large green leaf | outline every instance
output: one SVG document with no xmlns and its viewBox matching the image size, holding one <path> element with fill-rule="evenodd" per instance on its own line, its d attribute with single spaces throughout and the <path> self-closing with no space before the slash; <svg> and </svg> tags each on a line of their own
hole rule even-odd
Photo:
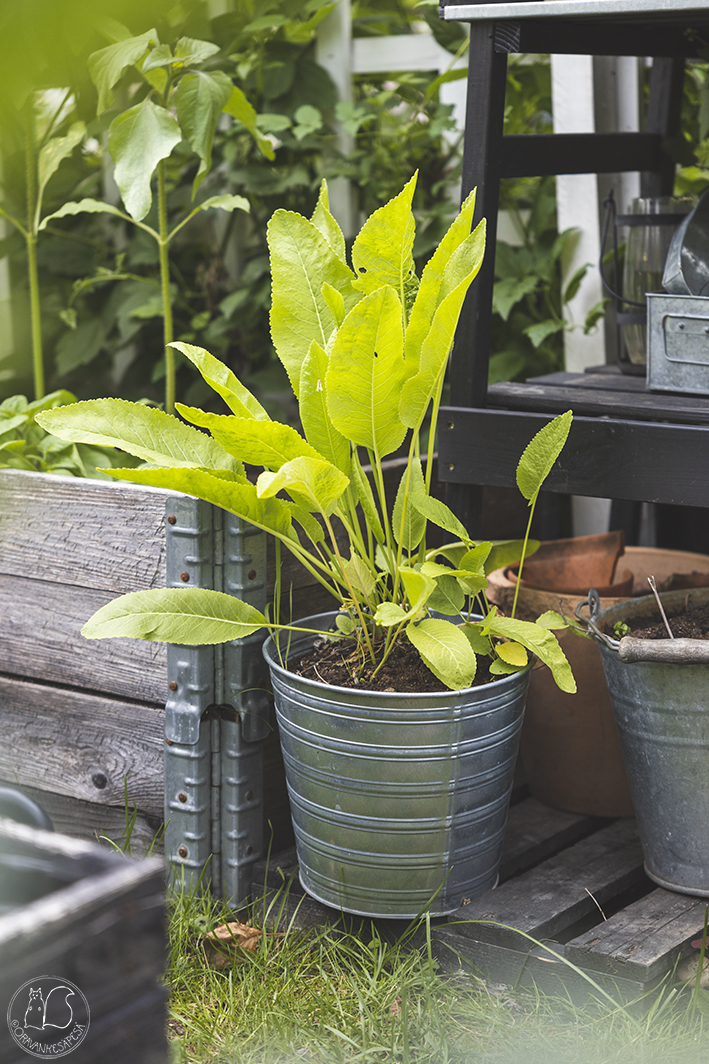
<svg viewBox="0 0 709 1064">
<path fill-rule="evenodd" d="M 271 333 L 278 356 L 288 372 L 295 394 L 299 395 L 301 366 L 314 339 L 325 350 L 336 323 L 322 290 L 325 281 L 342 294 L 346 310 L 350 310 L 361 297 L 352 287 L 353 273 L 338 257 L 315 225 L 295 212 L 277 210 L 267 224 L 272 278 Z"/>
<path fill-rule="evenodd" d="M 255 485 L 248 483 L 237 483 L 225 480 L 218 475 L 218 471 L 185 467 L 171 468 L 131 469 L 112 469 L 107 471 L 111 476 L 136 483 L 146 484 L 192 495 L 222 508 L 266 531 L 287 540 L 296 538 L 291 523 L 291 511 L 287 502 L 275 498 L 259 499 Z"/>
<path fill-rule="evenodd" d="M 43 230 L 51 220 L 58 218 L 84 213 L 109 213 L 120 217 L 125 218 L 124 212 L 112 205 L 90 198 L 85 198 L 79 201 L 71 201 L 64 204 L 56 211 L 44 218 L 39 226 L 39 230 Z"/>
<path fill-rule="evenodd" d="M 206 72 L 202 71 L 193 71 L 186 74 L 180 79 L 174 98 L 178 118 L 183 134 L 200 158 L 200 165 L 193 182 L 192 193 L 193 199 L 202 181 L 211 168 L 213 140 L 220 114 L 231 97 L 234 86 L 228 75 L 221 71 Z"/>
<path fill-rule="evenodd" d="M 228 454 L 210 437 L 185 424 L 175 417 L 157 409 L 119 399 L 108 398 L 78 403 L 37 414 L 35 419 L 48 431 L 64 440 L 102 446 L 115 446 L 145 461 L 165 466 L 187 465 L 240 471 L 241 463 Z"/>
<path fill-rule="evenodd" d="M 413 616 L 425 607 L 436 586 L 435 580 L 418 570 L 413 569 L 403 565 L 399 567 L 399 572 L 409 605 L 410 614 Z"/>
<path fill-rule="evenodd" d="M 398 415 L 398 398 L 407 375 L 403 357 L 403 335 L 401 305 L 396 292 L 390 287 L 384 287 L 362 299 L 349 313 L 338 332 L 332 349 L 326 381 L 328 411 L 335 427 L 356 445 L 366 447 L 382 457 L 396 450 L 403 441 L 407 432 Z"/>
<path fill-rule="evenodd" d="M 548 666 L 556 683 L 561 690 L 570 693 L 576 693 L 576 684 L 569 664 L 557 640 L 552 631 L 540 627 L 533 623 L 496 615 L 487 617 L 485 626 L 490 634 L 509 638 L 519 643 L 538 656 L 543 663 Z"/>
<path fill-rule="evenodd" d="M 460 628 L 450 622 L 440 619 L 428 618 L 417 624 L 410 624 L 406 630 L 408 638 L 416 648 L 427 666 L 439 680 L 452 690 L 459 690 L 470 686 L 475 676 L 476 668 L 476 658 L 471 646 Z"/>
<path fill-rule="evenodd" d="M 441 301 L 440 292 L 444 271 L 452 255 L 469 236 L 475 207 L 476 191 L 475 188 L 465 200 L 459 212 L 426 265 L 422 274 L 420 284 L 410 317 L 405 338 L 405 357 L 418 369 L 421 347 L 430 330 L 435 312 Z"/>
<path fill-rule="evenodd" d="M 157 32 L 154 28 L 141 35 L 126 39 L 90 54 L 88 61 L 89 73 L 98 90 L 99 95 L 97 113 L 100 114 L 113 104 L 113 94 L 111 90 L 121 77 L 125 68 L 139 62 L 151 45 L 159 44 Z"/>
<path fill-rule="evenodd" d="M 227 366 L 203 348 L 180 342 L 175 342 L 170 345 L 178 350 L 195 365 L 205 381 L 219 394 L 236 416 L 244 418 L 252 417 L 261 420 L 269 420 L 269 415 L 258 401 Z"/>
<path fill-rule="evenodd" d="M 159 162 L 169 156 L 176 145 L 180 143 L 182 136 L 179 124 L 170 111 L 154 104 L 148 96 L 144 101 L 118 115 L 113 121 L 109 129 L 109 151 L 115 165 L 114 176 L 127 211 L 138 222 L 148 214 L 152 202 L 151 179 Z"/>
<path fill-rule="evenodd" d="M 213 42 L 182 36 L 175 44 L 175 61 L 184 65 L 189 65 L 203 62 L 220 51 L 220 46 Z"/>
<path fill-rule="evenodd" d="M 392 515 L 392 532 L 397 543 L 410 554 L 418 547 L 425 533 L 426 527 L 426 520 L 412 502 L 412 496 L 416 494 L 425 495 L 425 485 L 420 461 L 414 457 L 404 470 L 398 488 Z"/>
<path fill-rule="evenodd" d="M 335 254 L 344 262 L 346 262 L 345 241 L 341 228 L 329 209 L 329 197 L 327 183 L 324 178 L 321 183 L 317 204 L 312 216 L 311 221 L 322 234 Z"/>
<path fill-rule="evenodd" d="M 431 327 L 420 349 L 419 367 L 416 375 L 407 381 L 402 393 L 400 405 L 400 417 L 408 427 L 415 428 L 420 424 L 444 372 L 465 296 L 472 281 L 478 273 L 484 253 L 484 222 L 454 251 L 445 269 L 439 292 L 442 299 L 434 315 Z"/>
<path fill-rule="evenodd" d="M 271 470 L 278 470 L 284 463 L 301 456 L 320 459 L 319 453 L 292 427 L 282 423 L 210 413 L 178 403 L 175 407 L 184 418 L 192 423 L 208 429 L 219 445 L 227 452 L 250 464 L 261 465 Z"/>
<path fill-rule="evenodd" d="M 265 499 L 272 498 L 281 490 L 285 490 L 301 498 L 307 499 L 311 507 L 325 514 L 330 514 L 349 485 L 349 478 L 333 465 L 318 457 L 297 457 L 280 466 L 277 472 L 264 472 L 258 477 L 257 488 L 259 497 Z"/>
<path fill-rule="evenodd" d="M 454 616 L 460 613 L 465 603 L 465 594 L 456 578 L 452 575 L 444 574 L 436 577 L 436 589 L 431 595 L 427 603 L 428 609 L 449 616 Z"/>
<path fill-rule="evenodd" d="M 299 402 L 300 417 L 307 440 L 323 458 L 332 463 L 345 474 L 349 473 L 350 465 L 350 443 L 334 426 L 327 411 L 325 387 L 328 364 L 328 357 L 325 350 L 314 340 L 309 352 L 302 364 L 300 379 Z"/>
<path fill-rule="evenodd" d="M 207 589 L 171 588 L 133 592 L 122 596 L 99 609 L 82 628 L 82 634 L 89 639 L 123 637 L 190 645 L 217 644 L 245 637 L 257 631 L 266 624 L 265 616 L 252 606 L 227 594 Z"/>
<path fill-rule="evenodd" d="M 208 198 L 199 205 L 195 210 L 202 211 L 209 209 L 219 209 L 231 212 L 236 209 L 244 210 L 246 212 L 250 212 L 250 203 L 246 198 L 239 195 L 225 194 L 219 194 Z"/>
<path fill-rule="evenodd" d="M 546 424 L 533 438 L 525 449 L 518 464 L 516 477 L 519 490 L 530 503 L 534 502 L 539 491 L 566 443 L 573 418 L 573 412 L 569 410 Z"/>
<path fill-rule="evenodd" d="M 356 239 L 352 251 L 352 261 L 357 278 L 355 285 L 364 293 L 373 293 L 384 285 L 391 285 L 399 295 L 402 305 L 406 302 L 409 287 L 415 275 L 412 251 L 415 234 L 415 221 L 411 205 L 418 175 L 414 175 L 401 192 L 384 206 L 373 213 L 366 221 Z"/>
<path fill-rule="evenodd" d="M 232 93 L 223 110 L 242 124 L 252 136 L 262 154 L 271 161 L 275 158 L 275 153 L 269 139 L 261 133 L 256 124 L 257 117 L 256 112 L 242 91 L 238 87 L 234 86 Z"/>
<path fill-rule="evenodd" d="M 469 542 L 470 538 L 464 526 L 448 507 L 441 501 L 427 495 L 423 488 L 412 495 L 410 501 L 412 506 L 425 518 L 460 539 Z"/>
<path fill-rule="evenodd" d="M 38 158 L 38 185 L 37 194 L 38 202 L 41 202 L 46 184 L 58 168 L 63 159 L 69 156 L 77 145 L 82 141 L 86 133 L 86 127 L 83 121 L 74 122 L 65 136 L 51 138 L 40 150 Z"/>
</svg>

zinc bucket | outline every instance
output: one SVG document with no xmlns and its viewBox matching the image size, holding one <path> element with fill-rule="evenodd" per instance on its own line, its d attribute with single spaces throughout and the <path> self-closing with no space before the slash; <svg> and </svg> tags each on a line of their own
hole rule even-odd
<svg viewBox="0 0 709 1064">
<path fill-rule="evenodd" d="M 709 897 L 709 687 L 709 642 L 689 639 L 641 640 L 629 636 L 619 639 L 613 637 L 613 627 L 619 620 L 635 626 L 652 623 L 659 616 L 653 595 L 623 602 L 601 610 L 590 592 L 591 620 L 589 627 L 598 642 L 614 712 L 637 820 L 648 877 L 671 891 Z M 709 604 L 709 589 L 669 592 L 660 596 L 671 625 L 672 615 L 684 611 L 685 605 L 698 606 Z"/>
<path fill-rule="evenodd" d="M 282 666 L 274 640 L 268 638 L 263 650 L 270 669 L 292 815 L 302 887 L 315 899 L 344 911 L 367 916 L 411 918 L 426 910 L 433 915 L 446 915 L 496 884 L 530 669 L 461 691 L 418 694 L 364 691 L 326 685 L 299 677 Z M 291 662 L 311 649 L 316 637 L 310 634 L 282 640 L 283 653 Z M 302 626 L 328 630 L 336 614 L 330 613 L 303 619 Z"/>
</svg>

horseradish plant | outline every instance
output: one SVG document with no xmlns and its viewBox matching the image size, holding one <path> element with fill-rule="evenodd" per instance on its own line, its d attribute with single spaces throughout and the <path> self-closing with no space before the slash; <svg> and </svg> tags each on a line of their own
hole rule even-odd
<svg viewBox="0 0 709 1064">
<path fill-rule="evenodd" d="M 114 399 L 95 400 L 37 415 L 42 424 L 63 439 L 118 446 L 152 465 L 148 468 L 109 471 L 128 480 L 182 491 L 222 507 L 271 534 L 331 593 L 339 605 L 336 636 L 355 652 L 348 655 L 357 674 L 366 666 L 376 674 L 400 639 L 410 640 L 432 672 L 451 690 L 472 685 L 479 655 L 487 656 L 493 676 L 526 668 L 529 650 L 549 666 L 562 690 L 576 689 L 571 672 L 552 629 L 565 626 L 558 614 L 546 614 L 535 624 L 501 616 L 493 607 L 474 620 L 474 601 L 484 596 L 489 570 L 520 558 L 527 544 L 476 542 L 450 510 L 431 495 L 432 454 L 423 469 L 420 441 L 425 419 L 430 412 L 432 447 L 448 355 L 464 298 L 483 261 L 485 222 L 470 233 L 475 197 L 471 193 L 418 280 L 411 257 L 415 226 L 411 205 L 416 177 L 399 194 L 365 222 L 347 263 L 343 236 L 330 211 L 324 182 L 312 219 L 279 209 L 268 228 L 273 288 L 271 323 L 273 341 L 297 396 L 304 435 L 272 419 L 229 369 L 203 349 L 175 343 L 232 411 L 222 416 L 177 404 L 184 422 L 161 411 Z M 184 588 L 151 590 L 125 595 L 99 610 L 82 630 L 88 638 L 123 636 L 190 644 L 225 642 L 265 628 L 293 628 L 237 599 L 216 591 Z M 565 442 L 571 422 L 570 411 L 545 426 L 527 448 L 519 464 L 518 484 L 533 508 L 541 486 Z M 408 458 L 394 502 L 386 498 L 382 460 L 401 448 L 408 436 Z M 443 528 L 455 541 L 441 550 L 425 547 L 428 521 Z M 247 479 L 242 462 L 264 468 L 254 484 Z M 373 472 L 373 488 L 361 466 L 360 453 L 366 453 Z"/>
</svg>

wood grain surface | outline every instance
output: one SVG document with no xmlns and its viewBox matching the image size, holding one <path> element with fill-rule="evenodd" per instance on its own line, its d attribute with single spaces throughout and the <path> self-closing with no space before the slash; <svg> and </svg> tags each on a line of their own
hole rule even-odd
<svg viewBox="0 0 709 1064">
<path fill-rule="evenodd" d="M 0 677 L 0 705 L 2 713 L 3 741 L 0 745 L 0 778 L 16 784 L 123 810 L 126 780 L 129 802 L 150 815 L 163 817 L 163 712 L 157 708 L 131 702 L 108 699 L 82 692 Z"/>
</svg>

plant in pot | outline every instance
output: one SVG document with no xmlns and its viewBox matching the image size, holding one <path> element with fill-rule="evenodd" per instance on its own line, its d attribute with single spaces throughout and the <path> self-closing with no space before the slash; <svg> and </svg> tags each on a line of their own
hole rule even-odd
<svg viewBox="0 0 709 1064">
<path fill-rule="evenodd" d="M 602 609 L 596 590 L 589 592 L 590 618 L 589 629 L 598 643 L 615 716 L 642 843 L 646 872 L 655 882 L 668 889 L 709 898 L 709 774 L 706 767 L 709 748 L 709 589 L 679 590 L 624 601 Z"/>
<path fill-rule="evenodd" d="M 279 209 L 270 220 L 273 341 L 297 395 L 304 434 L 273 420 L 224 364 L 202 349 L 177 344 L 232 410 L 227 416 L 178 405 L 183 422 L 160 411 L 112 399 L 93 400 L 41 416 L 43 424 L 65 439 L 115 443 L 151 465 L 119 472 L 128 479 L 194 494 L 271 533 L 278 553 L 285 546 L 333 596 L 336 610 L 292 624 L 282 621 L 278 595 L 269 616 L 226 594 L 187 588 L 140 592 L 124 596 L 98 611 L 83 629 L 87 637 L 127 636 L 187 644 L 224 642 L 269 628 L 264 652 L 270 665 L 303 885 L 317 899 L 355 913 L 409 917 L 425 909 L 444 914 L 495 884 L 532 654 L 548 665 L 562 689 L 575 690 L 574 679 L 552 629 L 564 627 L 563 618 L 550 612 L 534 623 L 503 617 L 484 600 L 488 572 L 521 557 L 528 542 L 477 543 L 448 508 L 431 496 L 432 450 L 446 364 L 461 306 L 484 255 L 484 222 L 470 233 L 475 194 L 469 197 L 418 280 L 412 263 L 414 177 L 401 193 L 369 218 L 355 241 L 348 266 L 343 236 L 330 212 L 324 183 L 312 219 Z M 569 433 L 570 411 L 547 424 L 524 451 L 517 482 L 532 506 Z M 408 436 L 407 460 L 394 501 L 386 498 L 382 460 L 400 449 Z M 442 527 L 455 541 L 444 548 L 426 549 L 427 523 Z M 264 467 L 255 483 L 248 480 L 241 462 Z M 429 416 L 428 461 L 422 462 L 422 432 Z M 373 487 L 363 470 L 361 455 L 370 460 Z"/>
</svg>

